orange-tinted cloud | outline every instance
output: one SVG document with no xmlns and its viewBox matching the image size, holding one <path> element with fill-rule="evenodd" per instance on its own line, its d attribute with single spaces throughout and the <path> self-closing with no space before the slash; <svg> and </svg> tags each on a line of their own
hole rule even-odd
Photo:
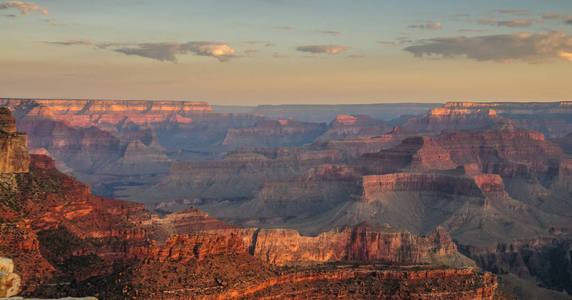
<svg viewBox="0 0 572 300">
<path fill-rule="evenodd" d="M 418 24 L 414 24 L 409 26 L 409 28 L 422 29 L 436 30 L 442 28 L 442 25 L 438 22 L 436 23 Z"/>
<path fill-rule="evenodd" d="M 193 53 L 200 56 L 208 56 L 216 58 L 220 61 L 226 61 L 234 56 L 236 50 L 225 43 L 216 42 L 198 41 L 199 42 L 177 43 L 141 43 L 134 47 L 127 47 L 115 49 L 114 51 L 128 55 L 134 55 L 153 59 L 163 61 L 177 62 L 177 56 L 189 53 Z"/>
<path fill-rule="evenodd" d="M 25 2 L 17 1 L 6 1 L 8 2 L 4 2 L 0 3 L 0 10 L 14 8 L 19 10 L 21 14 L 26 15 L 33 11 L 37 11 L 44 15 L 48 15 L 48 10 L 45 8 L 39 6 L 34 3 Z"/>
</svg>

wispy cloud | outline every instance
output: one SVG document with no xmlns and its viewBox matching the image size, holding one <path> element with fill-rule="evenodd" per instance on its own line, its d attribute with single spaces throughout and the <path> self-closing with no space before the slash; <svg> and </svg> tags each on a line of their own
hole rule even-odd
<svg viewBox="0 0 572 300">
<path fill-rule="evenodd" d="M 208 56 L 213 57 L 222 62 L 226 61 L 235 56 L 236 50 L 225 43 L 218 42 L 196 41 L 197 42 L 179 43 L 141 43 L 134 47 L 125 47 L 116 49 L 113 51 L 120 53 L 144 57 L 162 61 L 177 62 L 177 56 L 192 53 L 199 56 Z"/>
<path fill-rule="evenodd" d="M 89 46 L 94 44 L 93 41 L 89 40 L 68 40 L 64 41 L 44 41 L 44 43 L 52 45 L 69 46 L 74 46 L 78 45 L 83 46 Z"/>
<path fill-rule="evenodd" d="M 324 54 L 335 55 L 347 50 L 351 48 L 352 47 L 337 45 L 309 45 L 305 46 L 300 46 L 296 48 L 297 51 L 304 52 L 319 54 Z"/>
<path fill-rule="evenodd" d="M 555 12 L 551 13 L 543 14 L 542 17 L 544 19 L 559 19 L 568 20 L 572 20 L 572 15 L 568 14 L 565 14 Z"/>
<path fill-rule="evenodd" d="M 492 25 L 510 27 L 527 27 L 532 25 L 536 20 L 534 19 L 519 19 L 506 21 L 495 19 L 481 19 L 477 22 L 482 25 Z"/>
<path fill-rule="evenodd" d="M 550 13 L 542 15 L 542 18 L 546 20 L 554 19 L 559 20 L 564 20 L 564 23 L 570 25 L 572 25 L 572 15 L 553 12 L 554 13 Z"/>
<path fill-rule="evenodd" d="M 280 30 L 285 30 L 289 31 L 290 30 L 294 30 L 295 28 L 296 27 L 288 26 L 277 26 L 273 28 Z"/>
<path fill-rule="evenodd" d="M 171 43 L 167 42 L 155 43 L 110 42 L 94 42 L 90 40 L 67 40 L 65 41 L 44 41 L 45 44 L 64 46 L 93 46 L 99 49 L 110 49 L 115 52 L 148 58 L 161 61 L 177 62 L 177 56 L 191 53 L 200 56 L 208 56 L 216 58 L 220 61 L 226 61 L 231 58 L 235 57 L 236 50 L 225 43 L 204 41 L 196 41 L 184 43 Z"/>
<path fill-rule="evenodd" d="M 522 9 L 500 9 L 496 11 L 499 13 L 507 14 L 522 15 L 528 15 L 530 12 L 528 10 Z"/>
<path fill-rule="evenodd" d="M 409 25 L 408 27 L 410 28 L 421 29 L 437 30 L 442 28 L 442 26 L 440 23 L 436 22 L 437 23 L 418 24 Z"/>
<path fill-rule="evenodd" d="M 341 32 L 329 30 L 318 30 L 315 32 L 327 35 L 340 35 L 341 33 Z"/>
<path fill-rule="evenodd" d="M 435 55 L 447 58 L 462 56 L 479 61 L 494 61 L 498 62 L 515 61 L 523 61 L 531 63 L 538 63 L 558 58 L 571 61 L 572 55 L 572 38 L 566 32 L 558 31 L 559 32 L 541 33 L 536 34 L 528 33 L 523 33 L 469 37 L 454 37 L 438 38 L 421 41 L 418 45 L 410 46 L 403 49 L 418 57 L 422 57 L 428 55 Z"/>
<path fill-rule="evenodd" d="M 12 1 L 9 1 L 5 2 L 1 2 L 0 5 L 0 10 L 13 8 L 19 10 L 21 14 L 26 15 L 33 11 L 37 11 L 44 15 L 48 15 L 48 11 L 47 9 L 30 2 Z"/>
</svg>

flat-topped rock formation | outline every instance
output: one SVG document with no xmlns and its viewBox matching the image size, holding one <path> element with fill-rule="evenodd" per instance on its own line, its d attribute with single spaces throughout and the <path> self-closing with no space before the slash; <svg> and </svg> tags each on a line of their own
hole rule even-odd
<svg viewBox="0 0 572 300">
<path fill-rule="evenodd" d="M 446 170 L 453 169 L 457 166 L 451 159 L 449 152 L 432 139 L 427 137 L 413 137 L 403 140 L 400 144 L 395 147 L 375 153 L 364 154 L 357 162 L 358 166 L 368 174 L 382 174 L 395 172 L 402 169 L 406 169 L 411 171 L 432 170 Z"/>
<path fill-rule="evenodd" d="M 27 99 L 5 98 L 0 98 L 0 105 L 5 106 L 12 106 L 27 102 L 32 101 L 49 108 L 53 112 L 60 115 L 71 114 L 92 114 L 128 112 L 137 112 L 141 113 L 156 112 L 198 112 L 213 111 L 208 103 L 204 102 L 193 101 L 153 100 L 127 100 L 105 99 Z"/>
<path fill-rule="evenodd" d="M 254 147 L 274 147 L 290 145 L 293 146 L 299 146 L 311 143 L 319 136 L 325 132 L 327 128 L 326 124 L 320 123 L 312 123 L 289 120 L 265 120 L 257 122 L 255 126 L 251 127 L 234 129 L 229 129 L 224 139 L 223 144 L 235 147 L 245 146 Z"/>
<path fill-rule="evenodd" d="M 318 138 L 318 140 L 333 140 L 353 138 L 368 138 L 380 136 L 390 131 L 391 128 L 386 127 L 383 121 L 374 119 L 367 115 L 338 115 L 335 120 L 331 122 L 327 131 Z"/>
</svg>

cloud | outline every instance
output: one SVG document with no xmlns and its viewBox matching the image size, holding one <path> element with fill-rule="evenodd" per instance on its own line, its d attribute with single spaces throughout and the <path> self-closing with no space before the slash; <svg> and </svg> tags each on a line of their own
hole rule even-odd
<svg viewBox="0 0 572 300">
<path fill-rule="evenodd" d="M 479 29 L 458 29 L 458 32 L 471 33 L 481 33 L 487 30 Z"/>
<path fill-rule="evenodd" d="M 423 29 L 435 30 L 443 28 L 441 24 L 437 22 L 437 23 L 418 24 L 415 24 L 408 26 L 409 28 L 422 29 Z"/>
<path fill-rule="evenodd" d="M 282 30 L 294 30 L 295 28 L 296 27 L 288 26 L 278 26 L 274 27 L 275 29 Z"/>
<path fill-rule="evenodd" d="M 327 30 L 319 30 L 315 32 L 327 35 L 340 35 L 341 33 L 342 32 Z"/>
<path fill-rule="evenodd" d="M 501 10 L 497 10 L 497 12 L 505 14 L 526 15 L 530 14 L 528 10 L 520 9 L 499 9 Z"/>
<path fill-rule="evenodd" d="M 541 17 L 544 19 L 555 19 L 564 20 L 564 23 L 568 25 L 572 25 L 572 15 L 568 14 L 556 13 L 555 12 L 551 13 L 545 14 Z"/>
<path fill-rule="evenodd" d="M 68 40 L 66 41 L 45 41 L 44 43 L 52 45 L 69 46 L 77 46 L 75 45 L 88 46 L 93 45 L 93 42 L 90 40 Z"/>
<path fill-rule="evenodd" d="M 553 12 L 554 13 L 543 14 L 542 17 L 544 19 L 557 19 L 572 20 L 572 15 L 559 13 Z"/>
<path fill-rule="evenodd" d="M 216 58 L 220 61 L 226 61 L 234 56 L 236 50 L 232 48 L 225 43 L 202 41 L 196 41 L 198 42 L 178 43 L 141 43 L 136 45 L 136 47 L 126 47 L 115 49 L 114 51 L 128 55 L 132 55 L 144 57 L 162 61 L 177 62 L 177 56 L 192 53 L 201 56 L 208 56 Z"/>
<path fill-rule="evenodd" d="M 48 15 L 48 10 L 33 3 L 17 1 L 6 1 L 8 2 L 4 2 L 0 3 L 0 10 L 14 8 L 19 10 L 21 14 L 26 15 L 33 11 L 37 11 L 44 15 Z"/>
<path fill-rule="evenodd" d="M 95 46 L 100 49 L 104 49 L 111 48 L 120 47 L 135 46 L 138 44 L 136 43 L 117 42 L 97 42 L 99 43 L 95 43 Z"/>
<path fill-rule="evenodd" d="M 0 15 L 0 17 L 10 18 L 14 19 L 15 18 L 19 18 L 19 15 L 13 14 L 3 14 L 5 15 Z"/>
<path fill-rule="evenodd" d="M 338 54 L 351 48 L 351 47 L 336 45 L 308 45 L 306 46 L 300 46 L 296 48 L 297 51 L 304 52 L 319 54 L 326 53 L 324 54 L 334 55 Z"/>
<path fill-rule="evenodd" d="M 495 19 L 481 19 L 477 22 L 482 25 L 493 25 L 509 27 L 527 27 L 531 25 L 532 25 L 535 20 L 533 19 L 520 19 L 507 21 L 503 21 Z"/>
<path fill-rule="evenodd" d="M 572 52 L 572 38 L 564 31 L 534 34 L 528 33 L 522 33 L 495 35 L 480 36 L 476 37 L 454 37 L 438 38 L 421 41 L 418 45 L 410 46 L 403 49 L 418 57 L 422 57 L 428 55 L 436 55 L 445 58 L 450 58 L 460 56 L 464 56 L 470 59 L 478 61 L 494 61 L 498 62 L 515 61 L 522 61 L 532 63 L 537 63 L 557 58 L 569 60 Z"/>
</svg>

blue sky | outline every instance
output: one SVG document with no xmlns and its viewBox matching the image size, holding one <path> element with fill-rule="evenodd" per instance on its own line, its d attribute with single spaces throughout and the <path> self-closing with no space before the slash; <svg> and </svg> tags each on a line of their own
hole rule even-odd
<svg viewBox="0 0 572 300">
<path fill-rule="evenodd" d="M 411 101 L 486 100 L 570 100 L 572 89 L 565 77 L 572 75 L 572 1 L 469 1 L 365 0 L 361 1 L 287 0 L 154 1 L 150 0 L 62 0 L 0 1 L 0 69 L 0 95 L 15 97 L 45 97 L 179 99 L 203 100 L 218 104 L 326 103 L 359 103 Z"/>
</svg>

